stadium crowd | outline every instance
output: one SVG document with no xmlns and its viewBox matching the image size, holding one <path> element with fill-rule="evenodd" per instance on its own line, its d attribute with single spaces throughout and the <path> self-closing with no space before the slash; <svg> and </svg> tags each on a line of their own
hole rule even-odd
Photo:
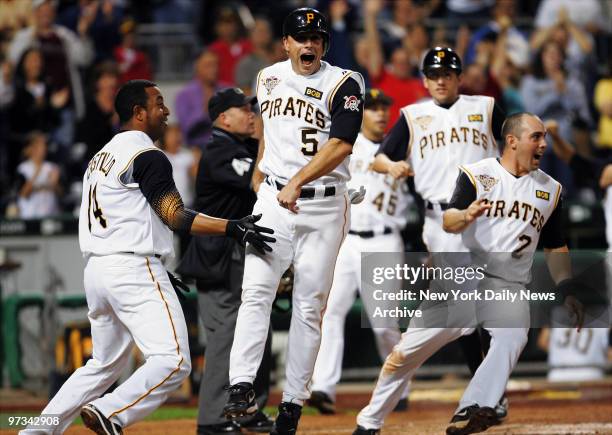
<svg viewBox="0 0 612 435">
<path fill-rule="evenodd" d="M 207 109 L 209 97 L 218 89 L 237 85 L 250 95 L 259 70 L 285 57 L 279 36 L 283 17 L 296 6 L 314 6 L 328 14 L 332 28 L 331 46 L 326 58 L 332 64 L 362 72 L 368 86 L 379 88 L 394 98 L 389 126 L 397 119 L 399 108 L 425 97 L 420 67 L 425 51 L 434 45 L 452 46 L 465 62 L 461 93 L 493 96 L 508 114 L 526 110 L 555 122 L 558 135 L 584 155 L 609 161 L 612 148 L 611 2 L 607 0 L 295 0 L 276 2 L 262 0 L 222 1 L 157 0 L 149 3 L 136 0 L 0 0 L 0 211 L 4 217 L 38 218 L 61 213 L 77 215 L 80 204 L 82 175 L 89 159 L 118 131 L 118 118 L 112 105 L 119 85 L 133 78 L 156 79 L 155 53 L 143 49 L 139 24 L 190 24 L 201 48 L 192 65 L 178 65 L 178 70 L 193 69 L 193 80 L 181 84 L 175 100 L 168 102 L 178 124 L 167 131 L 162 143 L 173 165 L 177 184 L 189 205 L 200 149 L 210 137 L 212 125 Z M 596 181 L 575 173 L 548 148 L 541 168 L 563 183 L 569 197 L 592 203 L 600 196 Z"/>
</svg>

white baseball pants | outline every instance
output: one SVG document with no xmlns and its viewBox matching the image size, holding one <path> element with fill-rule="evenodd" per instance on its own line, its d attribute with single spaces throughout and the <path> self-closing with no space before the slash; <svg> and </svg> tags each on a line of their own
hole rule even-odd
<svg viewBox="0 0 612 435">
<path fill-rule="evenodd" d="M 377 235 L 371 238 L 363 238 L 357 235 L 347 235 L 337 259 L 333 283 L 325 313 L 323 319 L 321 344 L 313 375 L 312 391 L 320 391 L 325 393 L 335 402 L 336 386 L 341 378 L 344 337 L 345 319 L 356 297 L 356 291 L 362 292 L 361 279 L 361 252 L 395 252 L 402 257 L 404 248 L 401 236 L 398 231 L 390 234 Z M 399 341 L 401 334 L 399 328 L 372 328 L 380 357 L 383 361 Z M 407 397 L 409 388 L 405 388 L 403 397 Z M 364 303 L 364 309 L 369 308 Z"/>
<path fill-rule="evenodd" d="M 282 274 L 293 262 L 294 268 L 293 307 L 287 347 L 286 384 L 282 400 L 302 405 L 310 396 L 309 386 L 321 338 L 321 321 L 331 286 L 338 252 L 350 225 L 350 214 L 349 201 L 346 192 L 333 196 L 316 199 L 298 199 L 299 212 L 295 214 L 279 205 L 276 196 L 279 191 L 262 182 L 253 214 L 264 214 L 258 224 L 275 229 L 276 242 L 272 245 L 273 252 L 262 255 L 251 247 L 247 247 L 243 284 L 242 303 L 239 310 L 230 360 L 230 384 L 253 381 L 262 358 L 270 321 L 271 308 Z"/>
<path fill-rule="evenodd" d="M 106 417 L 124 427 L 142 419 L 164 403 L 170 392 L 176 389 L 189 374 L 191 369 L 187 330 L 181 306 L 169 280 L 166 269 L 158 258 L 137 256 L 132 254 L 117 254 L 105 256 L 90 256 L 85 267 L 84 278 L 93 345 L 93 356 L 84 366 L 77 369 L 43 410 L 43 415 L 56 414 L 60 417 L 60 425 L 49 431 L 22 431 L 23 434 L 39 433 L 62 434 L 79 413 L 82 406 L 92 402 Z M 144 357 L 146 362 L 112 392 L 99 397 L 120 377 L 135 342 Z"/>
</svg>

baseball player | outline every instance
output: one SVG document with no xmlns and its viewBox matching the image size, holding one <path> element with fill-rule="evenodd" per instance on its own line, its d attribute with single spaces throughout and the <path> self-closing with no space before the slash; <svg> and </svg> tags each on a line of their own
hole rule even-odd
<svg viewBox="0 0 612 435">
<path fill-rule="evenodd" d="M 492 252 L 515 254 L 516 261 L 504 261 L 486 268 L 484 288 L 519 290 L 529 281 L 533 256 L 541 235 L 546 252 L 568 253 L 567 247 L 563 239 L 560 207 L 561 185 L 539 169 L 539 161 L 546 147 L 545 135 L 546 131 L 540 119 L 533 114 L 521 113 L 508 117 L 501 130 L 506 143 L 501 159 L 488 158 L 472 164 L 462 166 L 449 207 L 443 214 L 444 230 L 459 234 L 473 257 L 484 256 Z M 529 324 L 529 309 L 527 301 L 502 304 L 484 301 L 475 303 L 478 320 L 491 335 L 491 347 L 484 360 L 470 382 L 446 431 L 447 435 L 463 435 L 482 431 L 500 422 L 494 408 L 502 396 L 509 377 L 527 340 Z M 475 327 L 456 324 L 446 328 L 409 327 L 386 360 L 369 404 L 357 417 L 358 426 L 353 435 L 371 435 L 379 433 L 385 418 L 400 397 L 403 379 L 410 378 L 422 363 L 445 344 L 473 331 Z M 547 255 L 547 264 L 556 283 L 569 278 L 569 267 L 557 267 L 558 260 Z M 583 315 L 580 303 L 571 295 L 565 298 L 566 306 L 573 312 L 580 328 Z"/>
<path fill-rule="evenodd" d="M 578 333 L 573 328 L 561 327 L 553 327 L 551 328 L 543 328 L 538 339 L 538 344 L 540 348 L 548 352 L 548 363 L 549 369 L 547 379 L 553 382 L 574 382 L 598 380 L 605 378 L 605 368 L 608 362 L 609 354 L 612 355 L 610 344 L 610 328 L 584 328 Z M 553 309 L 553 318 L 556 313 Z"/>
<path fill-rule="evenodd" d="M 170 392 L 179 386 L 191 370 L 187 331 L 183 313 L 173 286 L 174 282 L 162 263 L 173 254 L 173 231 L 188 231 L 194 234 L 226 234 L 263 252 L 272 250 L 267 243 L 275 240 L 260 233 L 274 232 L 255 224 L 259 217 L 251 216 L 238 220 L 216 219 L 185 208 L 173 181 L 170 161 L 153 143 L 162 136 L 167 125 L 169 111 L 156 84 L 145 80 L 134 80 L 123 85 L 117 94 L 114 105 L 124 128 L 91 159 L 83 179 L 83 195 L 79 220 L 79 243 L 86 261 L 84 279 L 93 343 L 93 357 L 70 377 L 43 411 L 43 415 L 52 414 L 59 416 L 59 425 L 45 430 L 32 429 L 33 433 L 62 434 L 79 412 L 86 427 L 98 434 L 121 434 L 123 428 L 144 418 L 164 402 Z M 119 377 L 135 344 L 144 355 L 145 363 L 112 392 L 101 396 Z"/>
<path fill-rule="evenodd" d="M 389 110 L 392 100 L 379 89 L 367 89 L 365 95 L 363 124 L 354 146 L 350 164 L 351 181 L 348 186 L 358 191 L 361 185 L 366 187 L 365 201 L 351 206 L 351 224 L 349 232 L 338 255 L 332 288 L 323 319 L 321 345 L 313 374 L 312 391 L 309 404 L 317 408 L 324 414 L 332 414 L 336 411 L 334 406 L 336 386 L 340 379 L 344 344 L 344 328 L 345 318 L 355 299 L 357 290 L 361 291 L 361 252 L 395 252 L 402 256 L 404 246 L 400 232 L 406 223 L 408 206 L 411 199 L 405 179 L 397 180 L 387 174 L 380 174 L 373 171 L 371 167 L 376 152 L 382 141 L 389 118 Z M 373 330 L 378 350 L 383 361 L 400 339 L 399 328 L 375 328 Z"/>
<path fill-rule="evenodd" d="M 424 222 L 422 238 L 430 253 L 467 251 L 459 235 L 446 233 L 442 229 L 442 214 L 448 207 L 448 202 L 461 164 L 473 163 L 487 157 L 498 156 L 496 140 L 500 138 L 504 114 L 491 97 L 459 95 L 459 87 L 462 70 L 461 59 L 451 48 L 436 47 L 428 51 L 423 61 L 424 84 L 433 98 L 401 108 L 400 117 L 385 139 L 376 157 L 373 168 L 378 172 L 387 173 L 396 178 L 414 175 L 415 190 L 423 198 L 424 212 Z M 467 359 L 468 366 L 473 375 L 482 361 L 483 354 L 481 347 L 486 348 L 486 341 L 481 343 L 477 332 L 470 336 L 462 337 L 459 342 Z M 497 408 L 500 417 L 507 416 L 507 401 L 504 397 Z"/>
<path fill-rule="evenodd" d="M 277 241 L 273 254 L 264 256 L 251 249 L 247 249 L 242 296 L 230 359 L 230 395 L 225 411 L 227 417 L 232 418 L 256 412 L 252 386 L 262 355 L 269 325 L 271 306 L 282 274 L 292 263 L 294 267 L 293 308 L 287 349 L 286 384 L 273 434 L 292 434 L 296 431 L 304 401 L 310 397 L 309 385 L 320 343 L 320 325 L 333 277 L 334 268 L 338 252 L 350 225 L 350 211 L 346 183 L 349 178 L 349 157 L 362 122 L 364 84 L 361 76 L 353 71 L 340 69 L 321 60 L 329 45 L 329 28 L 325 17 L 315 9 L 301 8 L 293 11 L 285 19 L 283 26 L 283 43 L 289 59 L 263 69 L 258 75 L 256 89 L 264 126 L 264 145 L 260 147 L 261 160 L 254 175 L 254 183 L 259 195 L 253 211 L 264 214 L 262 224 L 274 228 Z"/>
</svg>

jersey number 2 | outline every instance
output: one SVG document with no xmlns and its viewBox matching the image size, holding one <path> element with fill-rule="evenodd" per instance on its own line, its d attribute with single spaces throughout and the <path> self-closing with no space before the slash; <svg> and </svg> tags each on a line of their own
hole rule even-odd
<svg viewBox="0 0 612 435">
<path fill-rule="evenodd" d="M 91 218 L 92 210 L 94 218 L 98 220 L 100 224 L 103 228 L 107 228 L 107 223 L 102 211 L 99 205 L 96 195 L 97 184 L 92 187 L 91 185 L 89 189 L 88 214 L 88 226 L 91 233 L 91 227 L 92 225 Z"/>
<path fill-rule="evenodd" d="M 307 128 L 301 130 L 302 141 L 302 145 L 301 152 L 306 156 L 313 156 L 317 153 L 318 149 L 318 141 L 315 137 L 311 137 L 317 134 L 317 129 Z"/>
</svg>

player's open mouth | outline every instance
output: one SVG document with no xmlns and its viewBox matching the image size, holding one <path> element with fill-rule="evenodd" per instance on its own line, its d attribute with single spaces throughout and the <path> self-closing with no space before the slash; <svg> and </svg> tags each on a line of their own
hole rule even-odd
<svg viewBox="0 0 612 435">
<path fill-rule="evenodd" d="M 313 54 L 302 54 L 300 57 L 301 62 L 306 65 L 308 66 L 312 64 L 313 63 L 315 59 L 315 55 Z"/>
</svg>

